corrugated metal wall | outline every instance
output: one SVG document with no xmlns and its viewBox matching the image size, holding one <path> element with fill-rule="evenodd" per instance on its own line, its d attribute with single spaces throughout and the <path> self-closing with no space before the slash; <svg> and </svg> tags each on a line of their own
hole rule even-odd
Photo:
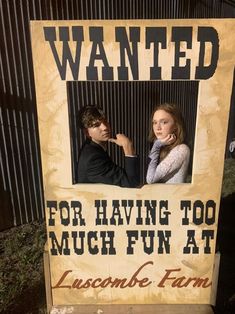
<svg viewBox="0 0 235 314">
<path fill-rule="evenodd" d="M 36 104 L 30 41 L 29 20 L 56 19 L 60 20 L 75 19 L 154 19 L 165 18 L 204 18 L 221 17 L 223 13 L 223 2 L 212 0 L 203 1 L 173 0 L 67 0 L 0 0 L 0 113 L 0 199 L 1 203 L 0 230 L 6 228 L 39 219 L 44 217 L 42 184 L 36 108 Z M 120 111 L 116 108 L 116 121 L 120 121 Z M 118 83 L 117 88 L 121 89 L 126 88 L 124 83 Z M 145 141 L 143 137 L 139 139 L 135 138 L 136 146 L 140 145 L 138 141 Z M 87 89 L 92 83 L 78 87 Z M 136 94 L 144 99 L 146 95 Z M 130 92 L 135 84 L 130 84 Z M 96 89 L 105 85 L 97 85 Z M 128 125 L 129 121 L 123 121 Z"/>
</svg>

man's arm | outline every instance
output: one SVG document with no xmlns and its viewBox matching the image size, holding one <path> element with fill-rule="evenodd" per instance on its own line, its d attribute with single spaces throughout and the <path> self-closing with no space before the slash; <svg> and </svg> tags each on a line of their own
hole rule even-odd
<svg viewBox="0 0 235 314">
<path fill-rule="evenodd" d="M 121 186 L 122 187 L 135 187 L 139 185 L 139 169 L 138 165 L 139 165 L 137 157 L 125 157 L 125 169 L 122 168 L 115 164 L 108 155 L 109 154 L 105 153 L 97 153 L 90 157 L 88 161 L 87 174 L 89 181 L 93 183 L 101 183 Z"/>
<path fill-rule="evenodd" d="M 131 187 L 136 187 L 140 185 L 140 177 L 139 164 L 139 160 L 138 156 L 136 156 L 134 147 L 132 141 L 127 137 L 123 134 L 117 134 L 115 139 L 113 138 L 108 140 L 123 148 L 123 150 L 125 157 L 125 167 L 126 173 L 130 183 L 131 183 Z"/>
<path fill-rule="evenodd" d="M 124 152 L 125 156 L 135 156 L 135 151 L 132 143 L 130 139 L 123 134 L 117 134 L 116 137 L 116 139 L 113 138 L 109 139 L 109 141 L 116 144 L 117 145 L 122 147 Z"/>
</svg>

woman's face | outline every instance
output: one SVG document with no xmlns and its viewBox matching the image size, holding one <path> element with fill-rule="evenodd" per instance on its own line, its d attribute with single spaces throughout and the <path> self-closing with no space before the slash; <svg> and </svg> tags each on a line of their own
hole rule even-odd
<svg viewBox="0 0 235 314">
<path fill-rule="evenodd" d="M 174 133 L 176 126 L 173 117 L 168 113 L 164 110 L 160 109 L 156 111 L 155 112 L 153 116 L 153 122 L 152 120 L 153 126 L 153 130 L 155 135 L 157 139 L 163 139 L 167 137 L 167 135 Z"/>
</svg>

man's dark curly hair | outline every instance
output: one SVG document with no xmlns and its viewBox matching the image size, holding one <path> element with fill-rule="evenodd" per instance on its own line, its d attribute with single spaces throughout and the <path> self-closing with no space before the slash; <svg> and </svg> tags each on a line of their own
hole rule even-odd
<svg viewBox="0 0 235 314">
<path fill-rule="evenodd" d="M 80 128 L 87 128 L 95 126 L 98 122 L 98 124 L 103 121 L 106 120 L 106 117 L 102 110 L 99 107 L 90 105 L 82 108 L 81 108 L 78 114 L 78 124 Z"/>
</svg>

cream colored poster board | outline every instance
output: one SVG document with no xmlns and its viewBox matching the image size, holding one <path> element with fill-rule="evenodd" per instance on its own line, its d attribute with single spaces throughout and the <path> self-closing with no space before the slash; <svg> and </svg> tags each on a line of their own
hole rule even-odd
<svg viewBox="0 0 235 314">
<path fill-rule="evenodd" d="M 218 216 L 226 137 L 235 58 L 235 45 L 234 41 L 235 25 L 234 20 L 202 20 L 159 20 L 35 21 L 31 22 L 31 33 L 41 151 L 48 243 L 49 250 L 53 305 L 74 304 L 210 304 Z M 94 80 L 145 80 L 199 80 L 199 87 L 192 182 L 188 184 L 161 184 L 145 185 L 137 189 L 132 189 L 100 184 L 72 184 L 71 155 L 66 81 L 79 81 Z M 64 53 L 73 57 L 74 63 L 63 63 Z M 100 54 L 103 56 L 98 60 L 91 59 Z"/>
</svg>

